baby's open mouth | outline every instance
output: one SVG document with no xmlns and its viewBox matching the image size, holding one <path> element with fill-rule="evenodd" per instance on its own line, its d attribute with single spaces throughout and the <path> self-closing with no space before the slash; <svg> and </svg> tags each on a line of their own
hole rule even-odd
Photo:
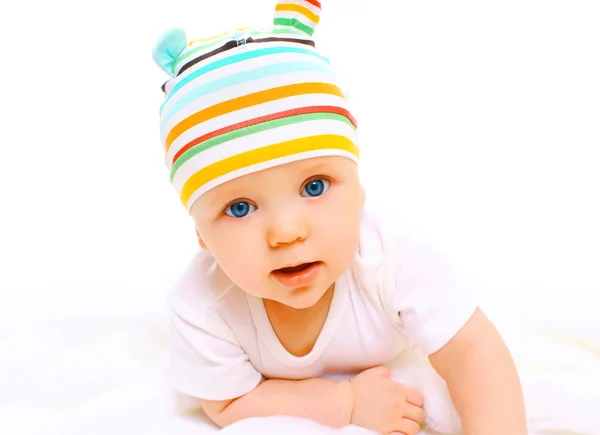
<svg viewBox="0 0 600 435">
<path fill-rule="evenodd" d="M 292 267 L 288 267 L 274 270 L 275 273 L 292 274 L 297 273 L 305 270 L 318 263 L 320 262 L 312 262 L 310 263 L 305 263 Z"/>
<path fill-rule="evenodd" d="M 321 269 L 322 262 L 318 261 L 316 262 L 303 263 L 292 267 L 286 267 L 275 270 L 272 273 L 273 278 L 283 286 L 291 290 L 312 285 L 317 278 Z"/>
</svg>

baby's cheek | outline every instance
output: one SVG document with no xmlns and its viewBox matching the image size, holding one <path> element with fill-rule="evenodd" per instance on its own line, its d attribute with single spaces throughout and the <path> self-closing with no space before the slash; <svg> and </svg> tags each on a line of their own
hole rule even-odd
<svg viewBox="0 0 600 435">
<path fill-rule="evenodd" d="M 350 219 L 342 219 L 333 222 L 324 230 L 322 239 L 320 243 L 322 247 L 328 251 L 329 256 L 333 257 L 333 261 L 344 263 L 340 266 L 345 267 L 347 262 L 351 260 L 358 248 L 359 234 L 359 227 Z"/>
<path fill-rule="evenodd" d="M 230 257 L 230 261 L 228 261 L 226 273 L 235 284 L 245 290 L 249 290 L 253 287 L 257 287 L 260 276 L 260 271 L 265 268 L 260 265 L 260 255 L 249 253 L 245 253 L 240 256 L 241 252 L 236 254 L 234 258 Z"/>
<path fill-rule="evenodd" d="M 239 287 L 245 290 L 250 287 L 256 286 L 257 276 L 260 269 L 260 261 L 262 256 L 257 252 L 257 249 L 253 249 L 246 243 L 241 243 L 235 240 L 228 240 L 222 239 L 218 251 L 213 253 L 219 265 L 231 281 Z"/>
<path fill-rule="evenodd" d="M 358 240 L 360 220 L 360 215 L 349 207 L 342 213 L 338 213 L 337 218 L 329 218 L 325 220 L 326 232 L 329 234 L 339 242 L 352 243 Z"/>
<path fill-rule="evenodd" d="M 251 261 L 247 261 L 238 263 L 232 271 L 232 277 L 230 277 L 234 282 L 237 285 L 244 290 L 254 294 L 257 288 L 261 288 L 257 284 L 257 271 Z"/>
</svg>

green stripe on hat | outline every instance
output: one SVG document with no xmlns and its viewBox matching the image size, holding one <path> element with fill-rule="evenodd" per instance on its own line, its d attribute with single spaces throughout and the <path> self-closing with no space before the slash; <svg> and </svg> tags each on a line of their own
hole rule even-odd
<svg viewBox="0 0 600 435">
<path fill-rule="evenodd" d="M 294 27 L 304 32 L 310 36 L 312 36 L 314 32 L 314 28 L 305 24 L 294 18 L 274 18 L 274 24 L 276 25 Z"/>
</svg>

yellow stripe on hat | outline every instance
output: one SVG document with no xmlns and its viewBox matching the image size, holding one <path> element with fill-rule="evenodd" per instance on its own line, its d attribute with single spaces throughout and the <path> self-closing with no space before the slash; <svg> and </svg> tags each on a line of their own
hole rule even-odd
<svg viewBox="0 0 600 435">
<path fill-rule="evenodd" d="M 349 152 L 359 158 L 359 149 L 348 137 L 330 134 L 299 138 L 244 152 L 219 161 L 200 170 L 190 177 L 183 186 L 180 197 L 181 201 L 186 207 L 189 200 L 196 191 L 209 182 L 234 171 L 283 157 L 321 149 L 325 150 L 332 149 Z"/>
<path fill-rule="evenodd" d="M 187 46 L 190 46 L 196 43 L 201 43 L 213 41 L 226 36 L 230 34 L 230 32 L 225 32 L 218 35 L 211 37 L 195 39 L 189 42 Z M 241 31 L 252 30 L 252 28 L 247 27 L 243 27 L 241 28 L 237 28 L 234 30 L 238 31 Z"/>
</svg>

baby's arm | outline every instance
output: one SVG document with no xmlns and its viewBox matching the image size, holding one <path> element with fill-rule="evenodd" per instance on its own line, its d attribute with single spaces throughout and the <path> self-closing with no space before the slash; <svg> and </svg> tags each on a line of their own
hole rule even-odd
<svg viewBox="0 0 600 435">
<path fill-rule="evenodd" d="M 339 382 L 318 378 L 296 381 L 275 379 L 263 381 L 252 391 L 241 397 L 233 400 L 219 401 L 203 400 L 203 408 L 212 421 L 222 428 L 240 420 L 251 417 L 262 417 L 280 415 L 292 416 L 308 418 L 321 424 L 337 428 L 349 424 L 353 407 L 353 397 L 351 384 L 347 381 Z"/>
<path fill-rule="evenodd" d="M 168 377 L 171 388 L 186 395 L 203 399 L 203 406 L 209 418 L 222 428 L 243 418 L 281 415 L 305 417 L 328 426 L 339 427 L 349 423 L 354 399 L 351 383 L 347 382 L 337 382 L 321 379 L 313 379 L 297 381 L 271 379 L 266 381 L 251 363 L 248 355 L 237 342 L 236 337 L 222 319 L 216 315 L 202 315 L 202 306 L 198 310 L 180 296 L 174 296 L 170 299 L 172 304 Z M 197 289 L 192 286 L 190 292 Z"/>
<path fill-rule="evenodd" d="M 449 343 L 430 357 L 433 366 L 446 381 L 453 401 L 461 418 L 465 435 L 494 435 L 499 434 L 527 435 L 523 395 L 517 371 L 510 354 L 500 335 L 484 314 L 478 309 L 473 316 Z"/>
</svg>

